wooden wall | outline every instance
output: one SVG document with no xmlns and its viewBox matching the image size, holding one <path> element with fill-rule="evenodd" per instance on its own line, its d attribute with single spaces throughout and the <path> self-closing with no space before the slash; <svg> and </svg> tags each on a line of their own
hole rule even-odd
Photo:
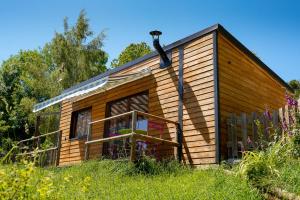
<svg viewBox="0 0 300 200">
<path fill-rule="evenodd" d="M 221 150 L 223 159 L 226 158 L 227 152 L 226 142 L 227 140 L 227 129 L 226 120 L 228 117 L 229 113 L 239 113 L 243 112 L 247 113 L 252 112 L 263 112 L 266 108 L 273 109 L 277 109 L 285 105 L 285 88 L 266 71 L 259 66 L 244 53 L 226 38 L 222 34 L 218 34 L 218 52 L 219 74 L 219 92 L 220 104 L 221 126 Z"/>
<path fill-rule="evenodd" d="M 209 34 L 184 45 L 184 75 L 183 130 L 184 137 L 183 158 L 184 162 L 194 165 L 215 163 L 215 138 L 214 107 L 214 90 L 213 67 L 213 43 L 212 34 Z M 165 69 L 159 69 L 159 58 L 157 57 L 150 59 L 119 72 L 116 74 L 123 74 L 130 73 L 149 66 L 152 70 L 152 75 L 141 79 L 115 88 L 104 93 L 98 94 L 92 96 L 76 102 L 70 102 L 66 101 L 62 103 L 62 110 L 60 128 L 62 131 L 62 143 L 60 159 L 60 165 L 68 165 L 83 160 L 84 156 L 84 140 L 69 140 L 71 117 L 72 112 L 83 108 L 92 106 L 92 121 L 103 119 L 105 116 L 106 103 L 117 99 L 148 90 L 149 92 L 149 113 L 176 121 L 178 120 L 178 68 L 179 64 L 178 49 L 172 49 L 172 67 Z M 98 124 L 93 126 L 92 134 L 94 139 L 103 137 L 104 128 L 103 124 Z M 101 145 L 93 145 L 90 149 L 90 156 L 95 157 L 99 156 L 101 152 Z M 168 133 L 172 139 L 175 137 L 175 129 L 170 127 Z"/>
</svg>

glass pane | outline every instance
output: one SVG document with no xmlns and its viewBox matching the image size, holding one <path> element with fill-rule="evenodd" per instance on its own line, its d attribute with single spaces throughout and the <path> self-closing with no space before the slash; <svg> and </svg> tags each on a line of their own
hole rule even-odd
<svg viewBox="0 0 300 200">
<path fill-rule="evenodd" d="M 133 96 L 120 100 L 109 103 L 109 111 L 108 116 L 113 116 L 125 113 L 134 110 L 136 110 L 144 112 L 148 112 L 148 94 L 140 94 Z M 131 124 L 132 118 L 131 114 L 126 116 L 113 119 L 108 121 L 107 125 L 106 133 L 106 137 L 111 137 L 124 134 L 131 133 Z M 121 141 L 117 141 L 109 142 L 104 145 L 104 155 L 108 155 L 112 158 L 117 158 L 120 152 L 125 150 L 129 149 L 128 142 L 128 138 Z M 147 131 L 148 124 L 148 120 L 142 116 L 138 116 L 137 121 L 137 129 Z"/>
<path fill-rule="evenodd" d="M 81 138 L 87 135 L 88 128 L 88 124 L 91 120 L 91 111 L 89 110 L 85 110 L 87 111 L 82 111 L 78 113 L 77 119 L 76 130 L 76 136 L 79 138 Z"/>
</svg>

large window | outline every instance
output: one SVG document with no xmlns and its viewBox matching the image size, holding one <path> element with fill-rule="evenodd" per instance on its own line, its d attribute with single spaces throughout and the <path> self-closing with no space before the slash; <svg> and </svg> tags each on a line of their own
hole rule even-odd
<svg viewBox="0 0 300 200">
<path fill-rule="evenodd" d="M 89 122 L 91 122 L 91 108 L 86 108 L 88 109 L 85 109 L 73 112 L 72 115 L 71 123 L 70 138 L 75 138 L 79 139 L 84 138 L 87 136 L 89 126 L 88 125 Z"/>
<path fill-rule="evenodd" d="M 148 111 L 148 93 L 144 92 L 145 93 L 142 93 L 131 96 L 112 102 L 111 101 L 108 105 L 108 117 L 117 115 L 128 112 L 134 110 L 141 111 L 147 113 Z M 131 116 L 126 116 L 124 117 L 118 118 L 114 120 L 110 120 L 108 124 L 108 128 L 106 132 L 106 136 L 113 136 L 116 134 L 120 134 L 119 130 L 131 128 Z M 137 124 L 137 129 L 147 129 L 147 120 L 143 118 L 145 117 L 139 116 L 138 115 Z"/>
<path fill-rule="evenodd" d="M 107 104 L 107 114 L 106 112 L 107 117 L 115 116 L 121 114 L 134 110 L 141 111 L 147 113 L 148 111 L 148 92 L 144 92 L 138 94 L 121 99 L 111 102 Z M 105 137 L 111 137 L 124 134 L 131 132 L 131 124 L 132 116 L 128 115 L 123 117 L 115 118 L 106 122 L 106 126 Z M 117 158 L 121 151 L 123 152 L 129 150 L 129 148 L 126 144 L 128 139 L 121 141 L 116 141 L 105 143 L 103 147 L 103 154 L 108 155 L 112 158 Z M 147 119 L 140 115 L 138 115 L 137 120 L 136 128 L 141 131 L 147 131 L 148 121 Z"/>
</svg>

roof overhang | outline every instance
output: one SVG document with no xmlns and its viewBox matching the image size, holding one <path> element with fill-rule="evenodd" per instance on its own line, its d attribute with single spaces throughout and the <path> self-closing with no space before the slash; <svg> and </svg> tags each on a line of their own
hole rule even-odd
<svg viewBox="0 0 300 200">
<path fill-rule="evenodd" d="M 33 109 L 33 112 L 37 112 L 51 106 L 66 100 L 75 101 L 85 98 L 92 95 L 100 93 L 130 82 L 140 79 L 151 74 L 151 70 L 150 68 L 146 68 L 137 72 L 129 74 L 121 75 L 110 75 L 94 81 L 80 87 L 75 88 L 66 92 L 64 92 L 60 95 L 40 103 L 36 104 Z"/>
</svg>

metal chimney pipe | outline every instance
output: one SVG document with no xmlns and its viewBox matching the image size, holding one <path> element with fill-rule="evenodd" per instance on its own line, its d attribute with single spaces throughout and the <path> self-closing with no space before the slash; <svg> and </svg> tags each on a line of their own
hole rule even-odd
<svg viewBox="0 0 300 200">
<path fill-rule="evenodd" d="M 156 31 L 151 31 L 150 34 L 153 38 L 153 45 L 154 47 L 157 51 L 160 56 L 160 57 L 162 61 L 160 64 L 160 68 L 166 68 L 170 66 L 171 64 L 171 62 L 166 53 L 161 46 L 159 41 L 159 37 L 162 33 L 162 32 L 155 30 Z"/>
</svg>

